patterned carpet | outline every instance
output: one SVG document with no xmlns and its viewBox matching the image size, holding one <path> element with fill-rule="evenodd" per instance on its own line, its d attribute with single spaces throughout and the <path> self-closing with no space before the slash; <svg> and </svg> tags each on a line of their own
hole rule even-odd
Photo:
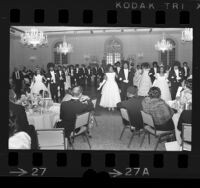
<svg viewBox="0 0 200 188">
<path fill-rule="evenodd" d="M 119 111 L 115 110 L 114 112 L 110 112 L 106 109 L 99 107 L 100 93 L 97 93 L 93 88 L 93 91 L 91 90 L 84 93 L 92 97 L 93 98 L 97 97 L 97 106 L 95 111 L 95 115 L 98 125 L 99 126 L 94 126 L 91 131 L 92 138 L 90 138 L 90 142 L 91 144 L 92 150 L 142 150 L 153 150 L 156 142 L 156 140 L 152 135 L 150 141 L 151 141 L 149 146 L 147 135 L 146 137 L 143 144 L 141 148 L 140 149 L 140 144 L 143 134 L 139 136 L 135 135 L 132 141 L 130 148 L 127 147 L 131 136 L 132 131 L 131 133 L 128 129 L 125 131 L 121 140 L 119 139 L 123 126 L 121 117 Z M 74 149 L 77 150 L 86 150 L 90 149 L 86 141 L 80 136 L 75 139 L 74 145 Z M 165 150 L 164 142 L 158 146 L 157 150 Z"/>
</svg>

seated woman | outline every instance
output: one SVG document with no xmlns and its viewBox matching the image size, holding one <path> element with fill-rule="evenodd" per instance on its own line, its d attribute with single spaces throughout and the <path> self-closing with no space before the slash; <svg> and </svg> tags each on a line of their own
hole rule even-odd
<svg viewBox="0 0 200 188">
<path fill-rule="evenodd" d="M 9 116 L 9 135 L 8 148 L 11 149 L 31 149 L 31 139 L 29 135 L 25 132 L 24 131 L 20 131 L 19 126 L 17 124 L 17 119 L 15 115 L 14 115 L 12 111 L 10 111 Z"/>
<path fill-rule="evenodd" d="M 143 111 L 151 115 L 154 121 L 154 123 L 156 130 L 165 131 L 174 130 L 174 124 L 172 120 L 172 117 L 174 113 L 173 109 L 171 109 L 169 105 L 162 99 L 160 98 L 161 96 L 161 92 L 159 88 L 157 87 L 151 87 L 148 93 L 149 96 L 145 98 L 142 102 Z"/>
</svg>

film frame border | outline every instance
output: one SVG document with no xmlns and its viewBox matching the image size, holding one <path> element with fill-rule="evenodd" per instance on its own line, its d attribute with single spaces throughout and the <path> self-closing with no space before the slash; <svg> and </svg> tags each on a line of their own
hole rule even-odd
<svg viewBox="0 0 200 188">
<path fill-rule="evenodd" d="M 15 3 L 9 5 L 9 1 L 1 7 L 1 26 L 3 26 L 1 32 L 2 40 L 5 48 L 9 49 L 9 28 L 11 25 L 64 26 L 98 26 L 113 27 L 117 26 L 123 27 L 127 26 L 138 27 L 193 27 L 194 31 L 193 50 L 193 73 L 194 77 L 193 84 L 197 87 L 199 79 L 199 67 L 198 63 L 200 59 L 199 53 L 200 45 L 200 27 L 195 19 L 200 17 L 200 9 L 195 10 L 195 7 L 199 5 L 199 1 L 181 1 L 185 6 L 185 10 L 165 10 L 161 8 L 154 10 L 130 10 L 122 9 L 118 10 L 113 6 L 116 1 L 107 2 L 108 7 L 104 10 L 102 4 L 95 4 L 88 0 L 83 7 L 79 7 L 71 3 L 62 2 L 55 10 L 54 3 L 49 4 L 47 9 L 44 2 L 37 8 L 33 8 L 22 0 L 20 5 Z M 8 175 L 10 168 L 18 168 L 27 169 L 29 176 L 34 167 L 38 171 L 38 176 L 43 176 L 39 172 L 40 168 L 48 167 L 56 169 L 56 174 L 49 169 L 44 176 L 51 177 L 55 176 L 62 177 L 67 167 L 70 174 L 65 177 L 81 177 L 87 169 L 93 169 L 97 172 L 107 171 L 113 169 L 135 168 L 139 167 L 144 169 L 146 165 L 150 171 L 150 175 L 145 177 L 156 178 L 165 178 L 168 174 L 170 178 L 199 178 L 198 174 L 198 170 L 200 166 L 198 162 L 199 155 L 198 140 L 198 127 L 194 127 L 193 135 L 192 152 L 164 152 L 160 151 L 156 152 L 148 151 L 73 151 L 7 151 L 7 137 L 1 135 L 3 139 L 3 149 L 0 155 L 2 168 L 4 172 L 0 171 L 0 175 L 4 176 Z M 198 106 L 193 103 L 193 122 L 198 121 Z M 193 101 L 198 100 L 198 90 L 195 86 L 193 94 Z M 2 55 L 3 62 L 9 61 L 9 51 Z M 158 2 L 153 3 L 159 7 L 159 4 L 166 1 L 163 0 Z M 173 169 L 174 173 L 178 175 L 173 177 L 175 175 L 170 173 L 169 169 Z M 78 173 L 71 173 L 73 168 L 77 169 Z M 143 177 L 142 175 L 134 176 L 130 177 Z M 180 3 L 180 1 L 175 0 L 174 3 Z M 52 16 L 52 10 L 56 16 Z M 98 159 L 103 159 L 100 163 Z M 67 6 L 67 9 L 61 8 Z M 76 161 L 76 164 L 71 161 Z M 6 40 L 4 36 L 8 37 Z M 171 164 L 168 164 L 169 160 Z"/>
</svg>

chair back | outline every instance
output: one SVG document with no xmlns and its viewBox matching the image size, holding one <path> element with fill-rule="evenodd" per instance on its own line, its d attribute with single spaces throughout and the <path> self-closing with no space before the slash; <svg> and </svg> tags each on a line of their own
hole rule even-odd
<svg viewBox="0 0 200 188">
<path fill-rule="evenodd" d="M 190 142 L 192 141 L 192 128 L 191 124 L 183 123 L 182 124 L 182 141 L 185 142 L 185 141 Z"/>
<path fill-rule="evenodd" d="M 66 145 L 64 133 L 64 128 L 56 128 L 52 129 L 44 129 L 36 130 L 38 139 L 38 144 L 40 149 L 45 150 L 64 150 L 66 149 Z"/>
<path fill-rule="evenodd" d="M 94 110 L 96 107 L 97 99 L 93 99 L 92 102 L 94 106 Z"/>
<path fill-rule="evenodd" d="M 120 108 L 120 110 L 122 118 L 130 123 L 130 121 L 127 109 L 123 108 Z"/>
<path fill-rule="evenodd" d="M 79 128 L 88 124 L 89 122 L 89 120 L 90 112 L 85 112 L 87 113 L 80 114 L 76 116 L 75 129 Z"/>
<path fill-rule="evenodd" d="M 146 113 L 143 111 L 141 111 L 142 119 L 143 119 L 143 123 L 146 125 L 148 125 L 154 128 L 155 128 L 153 120 L 151 115 Z"/>
</svg>

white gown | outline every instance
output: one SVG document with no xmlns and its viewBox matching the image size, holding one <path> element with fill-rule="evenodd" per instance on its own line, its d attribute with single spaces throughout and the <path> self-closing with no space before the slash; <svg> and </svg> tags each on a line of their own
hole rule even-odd
<svg viewBox="0 0 200 188">
<path fill-rule="evenodd" d="M 161 92 L 161 98 L 167 102 L 167 101 L 171 101 L 172 99 L 171 100 L 171 95 L 168 83 L 167 74 L 164 74 L 162 77 L 161 75 L 157 73 L 156 76 L 156 78 L 154 82 L 153 81 L 153 86 L 160 88 Z"/>
<path fill-rule="evenodd" d="M 39 94 L 40 90 L 48 91 L 49 92 L 47 87 L 46 87 L 42 81 L 43 77 L 44 76 L 39 75 L 35 75 L 37 76 L 34 76 L 34 81 L 31 85 L 30 87 L 31 91 L 31 94 Z"/>
<path fill-rule="evenodd" d="M 143 73 L 142 73 L 138 87 L 138 95 L 141 96 L 148 96 L 149 89 L 152 87 L 152 83 L 150 78 L 149 75 L 149 69 L 143 69 Z"/>
<path fill-rule="evenodd" d="M 100 106 L 107 108 L 112 108 L 116 107 L 116 104 L 120 102 L 121 102 L 120 93 L 117 83 L 115 80 L 115 78 L 116 74 L 114 73 L 106 73 L 107 80 L 106 81 L 102 88 L 100 104 Z"/>
<path fill-rule="evenodd" d="M 71 88 L 71 79 L 68 73 L 68 71 L 65 72 L 66 79 L 65 86 L 65 90 L 69 90 L 67 89 Z"/>
</svg>

